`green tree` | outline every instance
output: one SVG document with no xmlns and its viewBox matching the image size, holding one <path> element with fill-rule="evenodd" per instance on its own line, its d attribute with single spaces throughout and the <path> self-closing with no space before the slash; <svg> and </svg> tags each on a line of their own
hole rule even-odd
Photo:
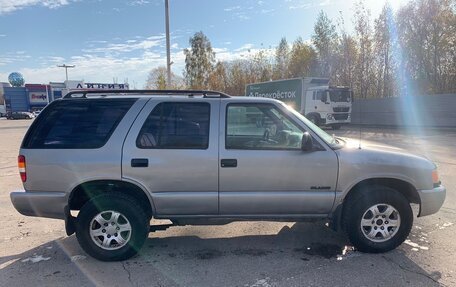
<svg viewBox="0 0 456 287">
<path fill-rule="evenodd" d="M 348 33 L 345 28 L 345 22 L 341 11 L 340 16 L 337 20 L 337 25 L 339 29 L 338 35 L 340 35 L 337 40 L 335 51 L 333 57 L 333 63 L 331 80 L 333 84 L 344 86 L 353 87 L 353 79 L 355 72 L 356 61 L 358 53 L 358 49 L 356 41 L 353 36 Z"/>
<path fill-rule="evenodd" d="M 400 45 L 404 52 L 401 67 L 405 72 L 403 76 L 412 86 L 417 88 L 419 92 L 430 93 L 435 93 L 452 92 L 456 91 L 456 5 L 454 0 L 415 0 L 400 8 L 397 14 L 396 20 L 400 39 Z"/>
<path fill-rule="evenodd" d="M 363 1 L 356 4 L 355 11 L 354 22 L 357 41 L 359 48 L 355 71 L 356 74 L 355 79 L 355 83 L 356 93 L 362 98 L 367 98 L 372 96 L 372 67 L 373 60 L 372 39 L 372 29 L 370 19 L 370 10 L 366 8 Z"/>
<path fill-rule="evenodd" d="M 278 47 L 276 48 L 275 55 L 275 62 L 273 74 L 274 79 L 283 79 L 288 77 L 288 68 L 290 53 L 290 49 L 288 45 L 288 43 L 285 37 L 283 37 L 279 43 Z"/>
<path fill-rule="evenodd" d="M 395 21 L 392 9 L 388 2 L 386 3 L 383 8 L 381 13 L 375 21 L 374 28 L 374 44 L 375 58 L 374 65 L 376 70 L 375 93 L 377 97 L 389 97 L 395 95 L 394 89 L 395 83 L 394 85 L 395 80 L 393 76 L 395 69 L 393 58 L 393 41 L 391 31 L 395 25 L 394 21 Z"/>
<path fill-rule="evenodd" d="M 298 77 L 313 76 L 315 68 L 317 57 L 315 50 L 309 45 L 303 42 L 302 38 L 298 37 L 294 42 L 292 46 L 290 59 L 288 69 L 288 73 L 289 77 Z"/>
<path fill-rule="evenodd" d="M 250 83 L 257 82 L 261 82 L 268 81 L 272 79 L 272 66 L 270 62 L 267 54 L 265 50 L 260 50 L 255 53 L 249 60 L 249 67 L 250 75 L 249 79 Z"/>
<path fill-rule="evenodd" d="M 211 44 L 209 40 L 204 34 L 203 32 L 196 32 L 194 36 L 189 39 L 190 49 L 184 49 L 185 59 L 185 69 L 184 74 L 186 82 L 189 87 L 193 89 L 202 89 L 207 87 L 209 78 L 214 68 L 215 60 L 215 53 L 213 52 Z"/>
<path fill-rule="evenodd" d="M 227 92 L 232 95 L 236 96 L 240 96 L 245 94 L 245 85 L 250 82 L 249 78 L 248 69 L 248 64 L 249 64 L 248 60 L 236 60 L 229 63 L 227 75 L 228 75 L 228 83 Z"/>
<path fill-rule="evenodd" d="M 209 89 L 218 91 L 225 92 L 227 91 L 228 83 L 228 78 L 225 63 L 219 61 L 215 66 L 215 67 L 211 74 L 209 75 L 208 84 Z"/>
<path fill-rule="evenodd" d="M 184 84 L 182 78 L 177 76 L 173 73 L 171 73 L 171 84 L 168 88 L 166 83 L 167 75 L 167 70 L 165 66 L 160 66 L 158 67 L 153 69 L 149 72 L 145 87 L 147 89 L 178 89 L 183 88 Z"/>
<path fill-rule="evenodd" d="M 333 64 L 333 58 L 338 38 L 335 25 L 332 22 L 324 12 L 320 11 L 316 22 L 314 28 L 314 33 L 312 36 L 312 42 L 318 54 L 320 71 L 320 75 L 328 77 L 331 75 L 331 71 Z"/>
</svg>

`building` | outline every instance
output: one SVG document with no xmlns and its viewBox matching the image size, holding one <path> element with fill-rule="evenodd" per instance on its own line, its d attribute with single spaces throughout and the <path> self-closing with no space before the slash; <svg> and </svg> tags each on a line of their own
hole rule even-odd
<svg viewBox="0 0 456 287">
<path fill-rule="evenodd" d="M 71 91 L 78 90 L 84 90 L 88 89 L 99 90 L 124 89 L 129 90 L 129 84 L 97 83 L 85 83 L 82 81 L 66 81 L 64 82 L 51 82 L 47 85 L 37 84 L 25 84 L 24 87 L 19 87 L 3 86 L 3 95 L 5 103 L 6 112 L 21 111 L 31 112 L 42 109 L 49 103 L 62 97 Z"/>
</svg>

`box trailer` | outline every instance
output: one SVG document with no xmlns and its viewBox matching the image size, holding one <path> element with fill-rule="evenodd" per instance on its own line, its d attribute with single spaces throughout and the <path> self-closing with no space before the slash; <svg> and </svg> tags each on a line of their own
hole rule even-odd
<svg viewBox="0 0 456 287">
<path fill-rule="evenodd" d="M 298 111 L 318 126 L 329 126 L 334 129 L 338 129 L 344 124 L 350 123 L 352 106 L 353 94 L 352 90 L 348 87 L 330 86 L 328 78 L 305 77 L 303 78 L 297 78 L 255 83 L 246 85 L 246 96 L 255 97 L 264 97 L 276 99 L 281 101 Z"/>
</svg>

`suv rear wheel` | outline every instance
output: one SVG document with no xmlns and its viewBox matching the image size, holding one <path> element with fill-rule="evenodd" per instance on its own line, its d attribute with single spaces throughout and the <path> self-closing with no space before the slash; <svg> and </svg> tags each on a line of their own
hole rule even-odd
<svg viewBox="0 0 456 287">
<path fill-rule="evenodd" d="M 133 197 L 116 192 L 103 194 L 92 199 L 83 206 L 78 214 L 76 228 L 76 234 L 78 241 L 81 246 L 88 254 L 97 259 L 104 261 L 114 261 L 127 259 L 135 255 L 143 245 L 149 233 L 150 224 L 150 220 L 142 208 Z"/>
<path fill-rule="evenodd" d="M 409 234 L 413 223 L 413 213 L 408 201 L 403 195 L 396 191 L 387 187 L 375 186 L 358 193 L 349 199 L 344 208 L 344 213 L 343 217 L 345 229 L 350 240 L 357 249 L 363 252 L 377 253 L 390 251 L 403 243 Z"/>
</svg>

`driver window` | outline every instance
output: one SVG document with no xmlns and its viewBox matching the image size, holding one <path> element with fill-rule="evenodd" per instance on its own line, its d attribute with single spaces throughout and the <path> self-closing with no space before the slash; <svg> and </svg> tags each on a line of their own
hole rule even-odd
<svg viewBox="0 0 456 287">
<path fill-rule="evenodd" d="M 278 108 L 270 104 L 230 104 L 227 108 L 226 141 L 225 148 L 230 149 L 287 150 L 300 150 L 303 131 L 283 114 Z"/>
</svg>

